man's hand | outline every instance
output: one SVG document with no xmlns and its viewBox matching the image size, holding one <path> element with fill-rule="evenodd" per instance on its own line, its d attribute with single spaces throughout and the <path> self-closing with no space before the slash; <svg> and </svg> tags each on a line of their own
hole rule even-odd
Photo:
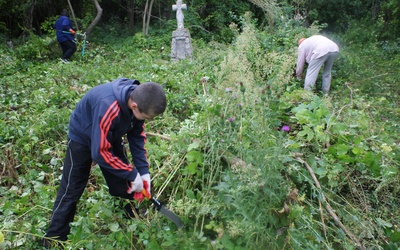
<svg viewBox="0 0 400 250">
<path fill-rule="evenodd" d="M 150 198 L 151 196 L 151 192 L 150 194 L 151 188 L 151 181 L 150 174 L 145 174 L 141 176 L 141 178 L 143 181 L 143 190 L 142 190 L 139 192 L 135 192 L 134 197 L 134 199 L 141 201 L 146 197 Z M 145 194 L 141 193 L 144 192 L 145 192 Z"/>
<path fill-rule="evenodd" d="M 134 181 L 132 183 L 131 181 L 131 186 L 128 188 L 127 193 L 131 194 L 131 193 L 135 192 L 136 193 L 140 193 L 143 189 L 143 181 L 139 173 L 138 173 Z"/>
<path fill-rule="evenodd" d="M 144 183 L 144 181 L 147 181 L 148 185 L 148 188 L 146 190 L 149 194 L 151 191 L 151 181 L 150 174 L 145 174 L 141 176 L 141 177 Z"/>
<path fill-rule="evenodd" d="M 76 33 L 73 29 L 70 29 L 69 32 L 73 35 L 77 34 Z"/>
</svg>

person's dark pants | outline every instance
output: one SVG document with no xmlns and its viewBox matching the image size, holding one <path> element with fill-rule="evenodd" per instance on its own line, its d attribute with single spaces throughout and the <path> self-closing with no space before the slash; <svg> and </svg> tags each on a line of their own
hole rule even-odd
<svg viewBox="0 0 400 250">
<path fill-rule="evenodd" d="M 90 147 L 69 140 L 66 156 L 64 162 L 62 177 L 59 190 L 54 205 L 49 228 L 45 236 L 59 240 L 65 241 L 70 231 L 69 223 L 73 221 L 76 210 L 76 206 L 78 201 L 82 195 L 88 181 L 92 162 Z M 101 169 L 109 188 L 109 192 L 112 196 L 116 196 L 132 200 L 133 196 L 127 193 L 128 185 L 128 181 L 109 173 L 104 168 L 100 166 Z M 113 143 L 113 151 L 115 155 L 121 158 L 124 162 L 128 162 L 126 156 L 122 140 L 116 143 Z"/>
<path fill-rule="evenodd" d="M 69 60 L 76 51 L 77 50 L 77 46 L 76 46 L 75 42 L 74 42 L 70 40 L 66 40 L 68 41 L 61 42 L 59 43 L 63 52 L 62 59 Z"/>
</svg>

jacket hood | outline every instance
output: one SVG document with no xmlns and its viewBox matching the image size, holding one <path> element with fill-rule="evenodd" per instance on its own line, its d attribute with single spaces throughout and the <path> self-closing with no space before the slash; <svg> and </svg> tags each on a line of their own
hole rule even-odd
<svg viewBox="0 0 400 250">
<path fill-rule="evenodd" d="M 138 80 L 134 79 L 133 80 L 125 78 L 119 78 L 112 82 L 112 86 L 114 94 L 114 95 L 118 101 L 119 104 L 123 113 L 125 113 L 129 112 L 129 109 L 127 105 L 128 101 L 129 95 L 140 83 Z"/>
</svg>

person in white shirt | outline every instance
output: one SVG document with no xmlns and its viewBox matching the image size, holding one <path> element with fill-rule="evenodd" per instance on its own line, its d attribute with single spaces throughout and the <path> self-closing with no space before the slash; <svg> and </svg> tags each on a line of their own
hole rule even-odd
<svg viewBox="0 0 400 250">
<path fill-rule="evenodd" d="M 302 73 L 306 62 L 308 66 L 305 79 L 304 88 L 306 90 L 312 91 L 313 89 L 322 65 L 324 65 L 324 69 L 322 75 L 322 91 L 326 94 L 330 93 L 329 92 L 331 81 L 331 70 L 334 62 L 337 57 L 339 52 L 339 48 L 337 44 L 331 40 L 321 35 L 315 35 L 308 38 L 301 38 L 298 42 L 298 54 L 296 72 L 296 76 L 298 80 L 302 80 Z"/>
</svg>

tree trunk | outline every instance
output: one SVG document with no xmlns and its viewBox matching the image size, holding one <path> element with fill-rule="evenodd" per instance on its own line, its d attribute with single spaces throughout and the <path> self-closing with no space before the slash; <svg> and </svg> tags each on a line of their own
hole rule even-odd
<svg viewBox="0 0 400 250">
<path fill-rule="evenodd" d="M 146 0 L 145 9 L 144 8 L 143 19 L 143 26 L 142 31 L 144 36 L 146 36 L 147 35 L 146 30 L 146 26 L 147 14 L 148 10 L 149 0 Z"/>
<path fill-rule="evenodd" d="M 86 31 L 86 36 L 88 40 L 89 37 L 91 32 L 95 26 L 99 21 L 101 18 L 103 10 L 99 4 L 97 0 L 94 0 L 94 3 L 97 10 L 97 14 L 95 18 L 89 26 Z"/>
<path fill-rule="evenodd" d="M 148 35 L 149 24 L 151 16 L 153 3 L 154 3 L 154 0 L 150 0 L 150 2 L 147 15 L 146 26 L 146 31 L 145 35 Z"/>
<path fill-rule="evenodd" d="M 134 33 L 134 13 L 135 1 L 133 0 L 128 0 L 127 6 L 128 12 L 128 18 L 129 22 L 128 27 L 130 32 L 131 31 L 133 35 Z"/>
<path fill-rule="evenodd" d="M 71 4 L 70 0 L 67 0 L 70 8 L 73 20 L 74 20 L 75 26 L 75 28 L 74 26 L 75 30 L 79 30 L 79 29 L 75 16 L 74 11 Z"/>
<path fill-rule="evenodd" d="M 24 17 L 24 28 L 23 35 L 25 35 L 28 30 L 30 33 L 33 29 L 33 16 L 34 8 L 36 4 L 36 0 L 32 0 L 29 7 L 28 8 L 25 12 Z"/>
</svg>

